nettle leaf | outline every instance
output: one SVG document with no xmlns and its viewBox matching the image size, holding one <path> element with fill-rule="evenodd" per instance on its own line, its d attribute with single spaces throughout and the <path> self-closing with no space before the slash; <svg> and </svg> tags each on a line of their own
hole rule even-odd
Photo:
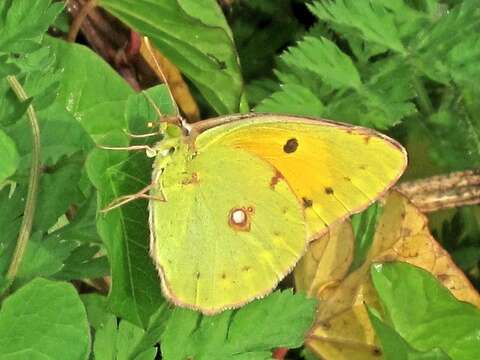
<svg viewBox="0 0 480 360">
<path fill-rule="evenodd" d="M 282 86 L 281 91 L 276 91 L 254 108 L 256 112 L 276 113 L 291 114 L 318 117 L 325 113 L 325 107 L 319 98 L 309 89 L 300 85 L 294 84 L 286 84 Z"/>
<path fill-rule="evenodd" d="M 366 40 L 373 42 L 399 53 L 406 53 L 406 50 L 400 38 L 399 31 L 395 23 L 393 15 L 381 4 L 377 1 L 373 2 L 368 0 L 337 0 L 335 1 L 321 2 L 317 1 L 309 6 L 310 10 L 321 19 L 330 22 L 359 31 Z"/>
<path fill-rule="evenodd" d="M 480 31 L 480 9 L 476 0 L 466 0 L 456 6 L 437 21 L 428 31 L 424 31 L 412 47 L 414 48 L 418 67 L 428 76 L 433 80 L 447 84 L 451 78 L 468 79 L 468 74 L 472 68 L 470 64 L 477 63 L 480 59 L 480 44 L 477 38 L 474 34 Z M 475 79 L 479 79 L 479 72 L 475 71 Z"/>
<path fill-rule="evenodd" d="M 23 1 L 5 0 L 0 5 L 0 47 L 1 51 L 16 52 L 25 52 L 36 48 L 49 27 L 62 10 L 64 5 L 60 2 L 56 2 L 52 4 L 52 0 L 39 0 Z"/>
<path fill-rule="evenodd" d="M 471 304 L 458 301 L 449 290 L 444 287 L 429 273 L 414 266 L 403 263 L 389 263 L 373 265 L 371 272 L 373 282 L 385 311 L 385 317 L 402 338 L 415 348 L 421 351 L 428 351 L 436 348 L 440 348 L 453 359 L 475 359 L 480 355 L 480 310 Z"/>
<path fill-rule="evenodd" d="M 415 94 L 410 83 L 412 79 L 411 71 L 408 66 L 399 66 L 397 61 L 400 59 L 392 59 L 370 65 L 372 70 L 369 74 L 364 74 L 367 79 L 363 87 L 355 92 L 350 92 L 342 94 L 335 94 L 326 111 L 326 118 L 343 119 L 349 122 L 369 126 L 373 126 L 379 129 L 387 129 L 399 123 L 404 118 L 417 112 L 416 107 L 412 101 L 415 96 Z"/>
<path fill-rule="evenodd" d="M 403 118 L 416 113 L 416 108 L 411 100 L 416 96 L 410 84 L 412 77 L 410 66 L 401 63 L 399 58 L 385 59 L 372 64 L 370 70 L 361 76 L 356 66 L 348 55 L 340 50 L 333 42 L 324 38 L 307 37 L 281 56 L 281 64 L 276 76 L 283 82 L 280 90 L 276 92 L 256 107 L 256 111 L 276 112 L 281 111 L 328 118 L 381 129 L 386 129 L 398 123 Z"/>
<path fill-rule="evenodd" d="M 125 126 L 124 110 L 126 99 L 134 92 L 128 84 L 103 60 L 96 54 L 85 46 L 69 43 L 46 36 L 44 43 L 50 47 L 58 60 L 58 67 L 63 69 L 62 77 L 55 105 L 47 115 L 54 118 L 56 106 L 66 108 L 91 136 L 95 139 L 114 129 Z"/>
<path fill-rule="evenodd" d="M 20 161 L 20 157 L 17 151 L 16 146 L 14 142 L 5 132 L 0 129 L 0 152 L 1 156 L 0 167 L 0 186 L 2 186 L 5 180 L 9 177 L 14 174 L 18 166 Z"/>
<path fill-rule="evenodd" d="M 248 110 L 243 91 L 243 83 L 238 58 L 230 29 L 216 0 L 165 0 L 160 2 L 151 0 L 102 0 L 99 4 L 127 24 L 144 35 L 148 36 L 156 47 L 181 70 L 184 75 L 190 79 L 217 113 L 224 114 Z"/>
<path fill-rule="evenodd" d="M 306 332 L 313 323 L 316 301 L 299 294 L 294 295 L 291 291 L 278 291 L 263 299 L 255 301 L 236 311 L 229 310 L 215 316 L 203 316 L 199 313 L 190 310 L 178 308 L 174 309 L 162 338 L 161 347 L 163 356 L 171 360 L 193 358 L 198 360 L 215 359 L 271 359 L 271 349 L 278 347 L 284 347 L 293 348 L 301 346 Z"/>
<path fill-rule="evenodd" d="M 316 74 L 322 81 L 326 83 L 334 89 L 359 88 L 361 84 L 360 76 L 350 57 L 344 53 L 331 41 L 325 38 L 315 38 L 306 36 L 296 47 L 290 48 L 287 52 L 282 55 L 281 59 L 289 66 L 302 68 Z"/>
<path fill-rule="evenodd" d="M 32 281 L 8 297 L 3 303 L 0 312 L 0 356 L 4 358 L 17 359 L 23 358 L 36 359 L 87 359 L 90 351 L 90 333 L 85 309 L 75 289 L 71 284 L 46 280 L 39 278 Z"/>
</svg>

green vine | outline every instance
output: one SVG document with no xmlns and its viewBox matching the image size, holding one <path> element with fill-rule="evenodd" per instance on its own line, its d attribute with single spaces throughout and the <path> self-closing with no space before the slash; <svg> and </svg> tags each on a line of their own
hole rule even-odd
<svg viewBox="0 0 480 360">
<path fill-rule="evenodd" d="M 27 109 L 27 115 L 31 125 L 32 135 L 32 160 L 25 209 L 18 237 L 16 247 L 6 277 L 9 284 L 11 284 L 15 278 L 22 260 L 31 232 L 36 206 L 38 191 L 40 172 L 40 131 L 36 114 L 32 105 L 30 104 Z M 28 98 L 24 89 L 15 76 L 8 76 L 7 79 L 10 86 L 20 101 L 25 102 Z"/>
</svg>

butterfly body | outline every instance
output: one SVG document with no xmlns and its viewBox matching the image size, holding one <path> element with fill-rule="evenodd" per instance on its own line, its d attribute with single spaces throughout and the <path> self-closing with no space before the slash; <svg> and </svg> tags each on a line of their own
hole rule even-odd
<svg viewBox="0 0 480 360">
<path fill-rule="evenodd" d="M 242 115 L 208 120 L 194 125 L 189 135 L 179 137 L 175 145 L 170 147 L 168 154 L 158 155 L 154 167 L 153 181 L 156 185 L 151 195 L 164 197 L 164 202 L 151 200 L 150 205 L 151 253 L 161 276 L 164 294 L 175 303 L 208 313 L 216 313 L 226 308 L 237 307 L 251 300 L 266 295 L 291 270 L 302 255 L 310 241 L 326 231 L 335 222 L 368 206 L 398 178 L 405 167 L 406 159 L 404 150 L 393 141 L 370 130 L 328 122 L 288 116 L 270 115 Z"/>
</svg>

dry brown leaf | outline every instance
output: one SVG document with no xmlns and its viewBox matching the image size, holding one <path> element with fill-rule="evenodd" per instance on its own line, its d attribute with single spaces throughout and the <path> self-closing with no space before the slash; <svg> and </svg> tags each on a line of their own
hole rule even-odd
<svg viewBox="0 0 480 360">
<path fill-rule="evenodd" d="M 167 84 L 177 105 L 185 116 L 190 122 L 194 122 L 200 120 L 200 113 L 197 105 L 193 97 L 178 68 L 159 51 L 151 45 L 147 38 L 143 37 L 142 38 L 140 53 L 145 60 L 161 81 Z"/>
<path fill-rule="evenodd" d="M 354 241 L 350 223 L 341 224 L 336 230 L 316 241 L 295 270 L 295 278 L 297 287 L 320 300 L 316 322 L 306 341 L 306 345 L 315 353 L 325 359 L 380 359 L 382 356 L 379 345 L 365 308 L 365 303 L 380 310 L 377 297 L 370 278 L 369 271 L 371 264 L 375 262 L 400 261 L 406 262 L 422 268 L 430 272 L 460 300 L 469 302 L 480 308 L 480 297 L 463 273 L 453 262 L 450 256 L 435 240 L 428 231 L 427 218 L 402 195 L 397 192 L 391 192 L 387 198 L 382 215 L 379 220 L 373 242 L 364 264 L 344 278 L 339 278 L 339 274 L 346 274 L 345 269 L 349 268 L 352 258 L 338 257 L 339 272 L 334 270 L 336 259 L 332 257 L 343 252 L 327 252 L 329 242 L 333 241 L 335 249 L 345 242 L 347 250 Z M 315 267 L 328 266 L 325 272 Z M 316 274 L 321 274 L 320 280 L 315 278 Z M 332 278 L 327 278 L 324 274 L 331 274 Z M 329 286 L 319 286 L 319 284 L 329 284 Z"/>
<path fill-rule="evenodd" d="M 313 297 L 328 286 L 335 284 L 346 276 L 353 258 L 354 252 L 354 237 L 352 228 L 349 222 L 346 222 L 336 227 L 329 233 L 312 243 L 308 251 L 297 266 L 294 275 L 297 290 L 302 291 Z"/>
</svg>

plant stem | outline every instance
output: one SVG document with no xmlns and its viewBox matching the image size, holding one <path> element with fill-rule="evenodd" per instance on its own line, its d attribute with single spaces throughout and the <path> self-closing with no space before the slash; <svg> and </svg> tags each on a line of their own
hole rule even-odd
<svg viewBox="0 0 480 360">
<path fill-rule="evenodd" d="M 40 173 L 40 131 L 36 114 L 32 105 L 30 104 L 27 109 L 27 115 L 30 121 L 33 142 L 32 147 L 31 165 L 28 189 L 25 208 L 16 246 L 6 277 L 11 285 L 16 276 L 26 248 L 31 232 L 37 199 Z M 15 76 L 8 76 L 7 79 L 10 86 L 20 101 L 25 102 L 28 98 L 24 89 Z"/>
<path fill-rule="evenodd" d="M 84 4 L 79 13 L 73 20 L 67 36 L 67 41 L 70 42 L 74 42 L 79 32 L 83 22 L 91 10 L 97 6 L 97 4 L 96 0 L 88 0 L 86 4 Z"/>
<path fill-rule="evenodd" d="M 420 80 L 415 76 L 414 76 L 412 81 L 416 92 L 418 97 L 419 105 L 420 109 L 424 115 L 429 116 L 434 112 L 433 106 L 428 95 L 424 86 Z"/>
</svg>

